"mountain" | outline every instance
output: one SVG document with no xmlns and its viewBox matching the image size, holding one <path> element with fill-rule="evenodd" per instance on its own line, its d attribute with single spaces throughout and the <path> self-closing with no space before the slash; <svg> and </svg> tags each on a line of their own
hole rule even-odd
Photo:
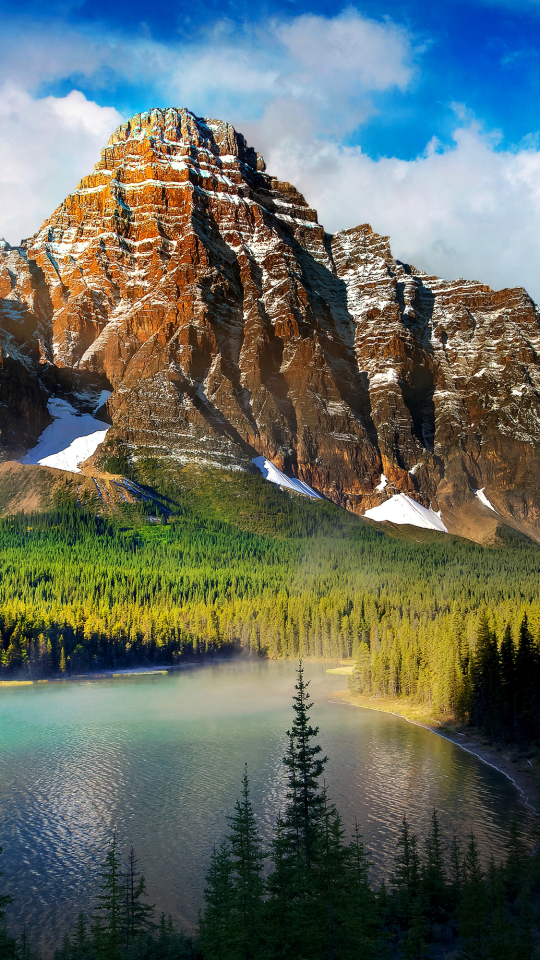
<svg viewBox="0 0 540 960">
<path fill-rule="evenodd" d="M 116 130 L 95 168 L 33 237 L 15 248 L 0 246 L 0 436 L 3 460 L 22 458 L 51 422 L 50 398 L 65 398 L 81 413 L 92 413 L 110 390 L 96 415 L 112 424 L 100 453 L 136 457 L 143 453 L 168 462 L 254 469 L 253 459 L 262 458 L 350 511 L 384 520 L 407 500 L 439 514 L 443 528 L 483 540 L 503 521 L 540 540 L 540 333 L 538 308 L 523 289 L 496 291 L 471 281 L 446 282 L 393 259 L 388 240 L 366 224 L 329 236 L 299 191 L 266 173 L 264 161 L 229 124 L 171 108 L 139 114 Z"/>
</svg>

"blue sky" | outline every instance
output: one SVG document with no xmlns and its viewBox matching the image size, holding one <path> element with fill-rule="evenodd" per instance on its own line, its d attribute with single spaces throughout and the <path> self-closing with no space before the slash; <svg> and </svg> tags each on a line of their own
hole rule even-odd
<svg viewBox="0 0 540 960">
<path fill-rule="evenodd" d="M 129 115 L 156 105 L 186 106 L 196 113 L 231 120 L 265 156 L 270 171 L 297 183 L 330 231 L 369 220 L 377 231 L 390 234 L 395 254 L 439 275 L 475 277 L 494 286 L 523 285 L 540 301 L 537 263 L 540 256 L 540 0 L 471 0 L 467 2 L 371 0 L 341 7 L 319 0 L 310 3 L 287 0 L 259 4 L 208 0 L 182 4 L 136 0 L 73 2 L 24 0 L 0 4 L 3 56 L 0 65 L 0 233 L 13 243 L 33 232 L 99 157 L 99 150 L 116 124 Z"/>
</svg>

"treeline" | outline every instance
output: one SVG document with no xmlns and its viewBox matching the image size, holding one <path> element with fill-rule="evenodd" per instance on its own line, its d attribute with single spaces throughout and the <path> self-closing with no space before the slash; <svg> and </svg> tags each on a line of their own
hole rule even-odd
<svg viewBox="0 0 540 960">
<path fill-rule="evenodd" d="M 395 539 L 330 504 L 296 503 L 255 477 L 235 476 L 215 482 L 212 490 L 180 487 L 164 498 L 159 522 L 143 513 L 155 504 L 139 509 L 124 507 L 118 517 L 101 517 L 66 502 L 47 514 L 21 515 L 0 520 L 0 676 L 34 678 L 143 664 L 174 664 L 183 659 L 240 649 L 272 658 L 306 656 L 353 659 L 358 665 L 355 677 L 359 690 L 375 695 L 411 697 L 430 706 L 434 713 L 466 712 L 467 665 L 474 657 L 480 615 L 488 608 L 491 628 L 500 642 L 507 622 L 515 639 L 525 612 L 535 641 L 540 621 L 540 550 L 527 542 L 509 541 L 505 549 L 485 548 L 450 537 L 417 530 L 414 541 Z"/>
<path fill-rule="evenodd" d="M 438 649 L 418 635 L 413 638 L 404 633 L 361 644 L 353 672 L 349 679 L 349 687 L 353 693 L 378 697 L 406 697 L 433 707 L 437 705 L 449 712 L 460 722 L 472 724 L 493 740 L 526 744 L 540 740 L 540 637 L 531 631 L 526 612 L 517 630 L 508 622 L 500 634 L 493 627 L 490 613 L 485 611 L 480 614 L 476 637 L 468 638 L 457 616 L 442 649 Z"/>
<path fill-rule="evenodd" d="M 263 845 L 252 806 L 246 771 L 241 794 L 230 817 L 228 834 L 212 854 L 196 939 L 187 938 L 163 915 L 157 925 L 133 851 L 124 871 L 115 836 L 102 869 L 94 915 L 88 922 L 82 914 L 55 954 L 55 960 L 251 960 L 416 960 L 431 956 L 458 956 L 464 960 L 533 960 L 538 956 L 539 934 L 540 853 L 528 851 L 516 823 L 511 826 L 505 863 L 482 865 L 474 835 L 470 835 L 463 850 L 454 834 L 447 849 L 435 810 L 427 836 L 420 844 L 404 818 L 393 864 L 388 864 L 389 879 L 378 886 L 370 879 L 370 862 L 357 825 L 351 838 L 347 840 L 340 816 L 321 782 L 326 761 L 317 742 L 318 728 L 311 725 L 309 693 L 300 665 L 293 704 L 294 712 L 285 758 L 286 799 L 267 849 Z M 3 955 L 10 960 L 31 960 L 28 942 L 10 939 L 3 925 Z"/>
</svg>

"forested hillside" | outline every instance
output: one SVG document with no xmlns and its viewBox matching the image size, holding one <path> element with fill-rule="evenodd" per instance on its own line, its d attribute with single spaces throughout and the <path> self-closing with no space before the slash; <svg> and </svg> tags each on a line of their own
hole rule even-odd
<svg viewBox="0 0 540 960">
<path fill-rule="evenodd" d="M 527 613 L 532 645 L 536 648 L 540 608 L 539 597 L 540 549 L 525 540 L 508 540 L 504 547 L 484 548 L 463 540 L 416 529 L 391 536 L 330 504 L 293 500 L 258 477 L 237 473 L 184 474 L 160 483 L 157 497 L 138 507 L 124 505 L 115 516 L 101 516 L 66 498 L 47 513 L 9 517 L 0 520 L 0 621 L 3 677 L 39 678 L 54 674 L 151 663 L 175 663 L 183 658 L 241 648 L 267 656 L 352 658 L 360 663 L 355 680 L 366 689 L 388 696 L 406 695 L 430 704 L 434 711 L 455 711 L 468 681 L 481 615 L 501 641 L 507 623 L 516 642 L 523 615 Z"/>
</svg>

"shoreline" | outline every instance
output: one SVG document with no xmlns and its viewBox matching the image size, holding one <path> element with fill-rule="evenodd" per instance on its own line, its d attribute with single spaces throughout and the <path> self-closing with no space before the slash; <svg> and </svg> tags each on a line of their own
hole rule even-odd
<svg viewBox="0 0 540 960">
<path fill-rule="evenodd" d="M 443 724 L 437 725 L 418 718 L 411 717 L 404 713 L 395 711 L 396 702 L 357 697 L 346 691 L 336 691 L 333 696 L 333 701 L 359 708 L 387 713 L 414 725 L 421 727 L 452 743 L 499 772 L 512 782 L 524 804 L 535 816 L 539 816 L 539 789 L 532 764 L 530 771 L 517 768 L 517 763 L 506 754 L 489 746 L 469 733 L 461 733 L 445 729 Z"/>
<path fill-rule="evenodd" d="M 53 676 L 41 679 L 29 680 L 0 680 L 0 687 L 13 688 L 23 686 L 79 682 L 137 676 L 164 675 L 174 672 L 190 669 L 217 662 L 222 662 L 232 658 L 226 656 L 220 657 L 216 656 L 198 661 L 192 660 L 177 664 L 156 665 L 155 667 L 146 666 L 126 668 L 106 669 L 99 671 L 91 671 L 79 674 L 68 674 L 61 676 Z"/>
</svg>

